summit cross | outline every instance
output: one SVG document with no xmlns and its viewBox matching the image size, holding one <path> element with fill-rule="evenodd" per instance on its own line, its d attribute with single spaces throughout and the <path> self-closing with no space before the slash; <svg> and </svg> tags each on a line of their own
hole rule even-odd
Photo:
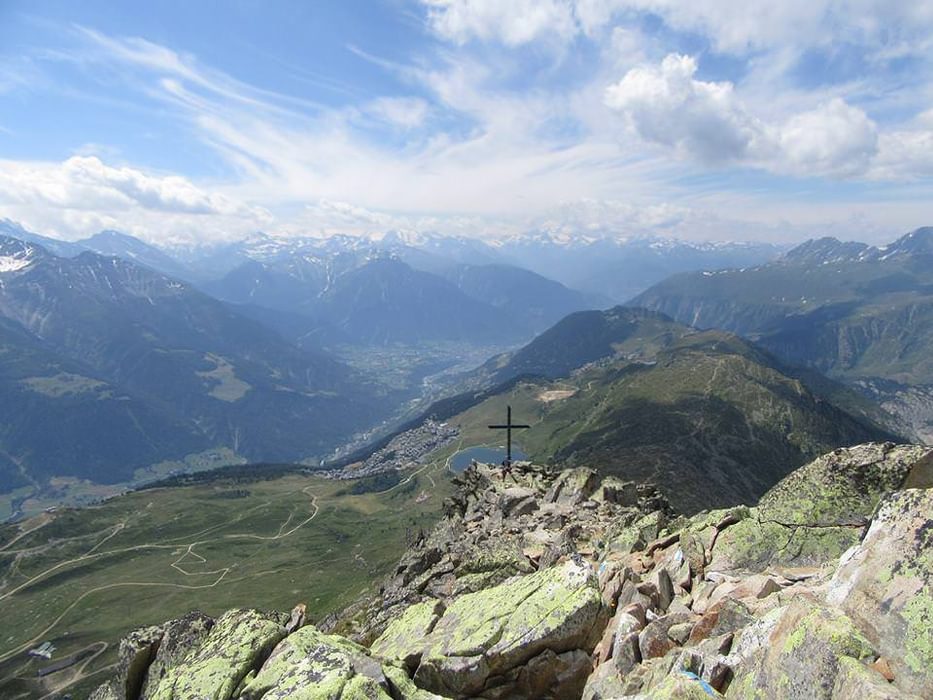
<svg viewBox="0 0 933 700">
<path fill-rule="evenodd" d="M 504 464 L 507 468 L 511 466 L 512 460 L 512 429 L 529 429 L 531 425 L 517 424 L 512 423 L 512 410 L 510 404 L 507 408 L 507 419 L 506 424 L 498 425 L 489 425 L 488 428 L 498 430 L 505 429 L 507 432 L 507 456 Z"/>
</svg>

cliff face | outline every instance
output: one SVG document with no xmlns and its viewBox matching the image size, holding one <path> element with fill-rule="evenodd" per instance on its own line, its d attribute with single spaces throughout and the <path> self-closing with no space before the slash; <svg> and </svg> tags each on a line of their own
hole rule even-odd
<svg viewBox="0 0 933 700">
<path fill-rule="evenodd" d="M 921 698 L 933 696 L 933 510 L 932 451 L 924 447 L 871 444 L 829 453 L 787 477 L 752 508 L 741 507 L 675 518 L 655 490 L 580 468 L 561 472 L 525 465 L 504 478 L 499 470 L 479 464 L 466 471 L 441 523 L 414 546 L 376 595 L 315 626 L 306 624 L 303 605 L 289 614 L 235 609 L 214 620 L 198 614 L 138 631 L 122 642 L 118 673 L 94 693 L 94 699 L 281 698 L 710 698 Z"/>
</svg>

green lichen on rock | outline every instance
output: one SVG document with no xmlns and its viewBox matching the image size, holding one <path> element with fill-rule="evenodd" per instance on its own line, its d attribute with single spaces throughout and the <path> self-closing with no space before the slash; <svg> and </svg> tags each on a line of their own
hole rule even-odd
<svg viewBox="0 0 933 700">
<path fill-rule="evenodd" d="M 280 613 L 266 613 L 254 610 L 232 610 L 219 618 L 201 645 L 191 650 L 178 665 L 168 670 L 151 696 L 155 700 L 225 700 L 231 696 L 242 680 L 269 652 L 285 635 L 284 625 L 288 617 Z"/>
<path fill-rule="evenodd" d="M 385 664 L 382 668 L 383 672 L 391 687 L 391 693 L 394 698 L 401 700 L 447 700 L 442 696 L 418 688 L 404 670 L 390 664 Z"/>
<path fill-rule="evenodd" d="M 827 599 L 845 610 L 860 626 L 888 660 L 901 687 L 920 696 L 933 696 L 933 633 L 933 491 L 929 489 L 908 489 L 890 495 L 882 501 L 863 542 L 842 561 L 830 585 Z"/>
<path fill-rule="evenodd" d="M 881 496 L 902 484 L 913 464 L 930 452 L 927 448 L 916 446 L 893 446 L 885 444 L 869 444 L 856 447 L 836 450 L 802 467 L 781 481 L 764 496 L 757 507 L 750 509 L 750 516 L 727 528 L 717 541 L 710 570 L 758 571 L 768 566 L 804 566 L 834 562 L 847 550 L 858 543 L 863 531 Z"/>
<path fill-rule="evenodd" d="M 439 601 L 429 600 L 411 606 L 400 616 L 389 625 L 385 631 L 371 646 L 372 653 L 386 660 L 398 661 L 414 671 L 420 659 L 427 637 L 445 609 Z"/>
<path fill-rule="evenodd" d="M 914 464 L 929 452 L 927 448 L 911 445 L 896 446 L 872 443 L 850 448 L 839 449 L 822 456 L 793 472 L 765 494 L 757 505 L 760 520 L 791 525 L 818 527 L 861 525 L 872 513 L 881 496 L 890 491 L 900 488 Z"/>
<path fill-rule="evenodd" d="M 532 567 L 516 542 L 512 541 L 504 543 L 489 542 L 488 547 L 476 552 L 469 559 L 465 560 L 456 568 L 455 572 L 458 577 L 463 575 L 492 572 L 507 572 L 506 577 L 522 573 L 528 573 L 532 571 Z"/>
<path fill-rule="evenodd" d="M 280 642 L 254 679 L 245 686 L 240 696 L 241 700 L 286 700 L 349 700 L 353 698 L 367 698 L 371 700 L 389 700 L 388 685 L 379 663 L 370 658 L 366 649 L 342 637 L 324 634 L 312 626 L 305 626 Z"/>
<path fill-rule="evenodd" d="M 782 612 L 769 639 L 769 647 L 757 660 L 757 670 L 743 673 L 729 689 L 728 696 L 747 699 L 761 697 L 780 697 L 785 700 L 834 700 L 833 690 L 842 660 L 848 658 L 861 662 L 872 660 L 876 655 L 872 645 L 847 617 L 839 611 L 802 599 L 797 599 Z"/>
<path fill-rule="evenodd" d="M 648 696 L 652 700 L 710 700 L 710 698 L 723 698 L 721 694 L 693 675 L 676 670 L 671 673 L 658 685 L 651 690 Z"/>
<path fill-rule="evenodd" d="M 511 580 L 494 588 L 462 596 L 449 606 L 429 637 L 415 678 L 420 686 L 445 694 L 468 695 L 481 692 L 489 676 L 501 675 L 548 648 L 557 653 L 578 649 L 593 650 L 605 620 L 605 611 L 592 569 L 589 565 L 568 561 L 563 565 Z"/>
<path fill-rule="evenodd" d="M 933 668 L 933 597 L 925 596 L 918 596 L 907 603 L 903 608 L 902 615 L 907 624 L 905 635 L 905 650 L 904 661 L 914 672 L 921 673 Z"/>
<path fill-rule="evenodd" d="M 839 660 L 839 667 L 837 676 L 834 684 L 832 697 L 836 700 L 847 700 L 851 699 L 866 700 L 920 700 L 905 694 L 887 682 L 878 672 L 871 669 L 864 663 L 848 657 Z"/>
</svg>

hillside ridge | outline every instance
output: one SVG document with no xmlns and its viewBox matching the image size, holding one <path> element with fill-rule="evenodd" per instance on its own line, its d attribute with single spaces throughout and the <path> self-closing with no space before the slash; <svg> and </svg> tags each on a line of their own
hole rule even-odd
<svg viewBox="0 0 933 700">
<path fill-rule="evenodd" d="M 922 446 L 872 443 L 825 454 L 783 480 L 756 505 L 702 513 L 690 518 L 674 516 L 653 487 L 598 476 L 586 467 L 562 471 L 522 463 L 509 473 L 477 463 L 463 473 L 443 519 L 430 534 L 422 534 L 379 590 L 342 613 L 311 626 L 313 611 L 300 604 L 290 614 L 240 608 L 212 619 L 198 613 L 135 632 L 122 642 L 116 675 L 94 692 L 94 700 L 153 698 L 350 698 L 421 700 L 444 698 L 645 698 L 674 699 L 783 697 L 789 700 L 919 699 L 933 692 L 933 651 L 929 647 L 933 562 L 928 558 L 933 494 L 929 464 L 933 450 Z"/>
</svg>

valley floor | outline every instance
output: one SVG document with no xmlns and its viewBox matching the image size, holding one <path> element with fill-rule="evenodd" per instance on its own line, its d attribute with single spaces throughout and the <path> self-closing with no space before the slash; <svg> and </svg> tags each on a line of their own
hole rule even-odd
<svg viewBox="0 0 933 700">
<path fill-rule="evenodd" d="M 0 610 L 4 623 L 0 638 L 0 696 L 7 698 L 50 697 L 64 690 L 83 696 L 115 661 L 117 641 L 130 630 L 196 609 L 213 614 L 231 607 L 260 603 L 270 608 L 290 608 L 300 602 L 307 604 L 310 619 L 319 619 L 349 603 L 389 570 L 418 531 L 431 527 L 439 515 L 441 501 L 451 491 L 443 458 L 409 473 L 396 485 L 366 493 L 367 481 L 348 483 L 295 475 L 264 481 L 239 482 L 221 479 L 204 485 L 143 490 L 82 510 L 65 509 L 42 514 L 0 531 Z M 30 656 L 26 653 L 48 640 L 56 647 L 51 661 Z M 38 674 L 65 659 L 76 662 L 40 679 Z"/>
</svg>

